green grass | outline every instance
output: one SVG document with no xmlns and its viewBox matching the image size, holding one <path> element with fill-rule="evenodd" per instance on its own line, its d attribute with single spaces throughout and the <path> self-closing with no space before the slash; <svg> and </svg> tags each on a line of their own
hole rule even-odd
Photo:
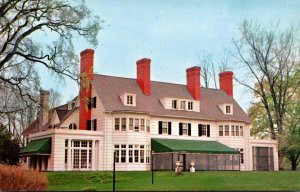
<svg viewBox="0 0 300 192">
<path fill-rule="evenodd" d="M 243 190 L 250 190 L 248 191 L 259 190 L 300 190 L 300 172 L 290 172 L 286 171 L 276 172 L 239 172 L 221 171 L 217 172 L 201 171 L 194 173 L 183 173 L 183 175 L 176 176 L 174 172 L 154 172 L 154 185 L 151 184 L 151 172 L 116 172 L 116 191 L 120 190 L 135 191 L 154 191 L 171 190 L 169 191 L 192 190 L 224 190 L 228 191 Z M 112 191 L 112 172 L 47 172 L 49 183 L 48 190 L 96 190 Z"/>
</svg>

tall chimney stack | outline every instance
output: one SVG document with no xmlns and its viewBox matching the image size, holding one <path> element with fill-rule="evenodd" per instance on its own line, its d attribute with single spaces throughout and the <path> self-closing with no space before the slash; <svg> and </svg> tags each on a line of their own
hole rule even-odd
<svg viewBox="0 0 300 192">
<path fill-rule="evenodd" d="M 187 87 L 190 93 L 193 97 L 196 100 L 200 100 L 201 96 L 200 83 L 200 74 L 201 68 L 195 66 L 187 69 L 186 69 Z"/>
<path fill-rule="evenodd" d="M 137 66 L 137 82 L 139 86 L 144 94 L 144 95 L 149 96 L 151 95 L 151 90 L 150 73 L 150 67 L 151 59 L 146 58 L 142 58 L 144 59 L 141 59 L 136 62 Z"/>
<path fill-rule="evenodd" d="M 88 102 L 92 95 L 92 91 L 91 82 L 93 80 L 94 74 L 93 70 L 94 58 L 94 50 L 90 49 L 86 49 L 80 53 L 81 57 L 80 64 L 81 71 L 80 78 L 80 104 L 79 125 L 79 129 L 83 130 L 87 130 L 87 124 L 88 120 L 91 120 L 91 111 L 88 107 Z"/>
<path fill-rule="evenodd" d="M 40 103 L 39 120 L 39 129 L 40 131 L 44 129 L 44 126 L 48 123 L 49 117 L 49 98 L 50 92 L 41 89 L 40 92 Z"/>
<path fill-rule="evenodd" d="M 225 91 L 229 96 L 233 97 L 233 72 L 231 71 L 226 71 L 221 73 L 220 72 L 219 77 L 220 89 Z"/>
</svg>

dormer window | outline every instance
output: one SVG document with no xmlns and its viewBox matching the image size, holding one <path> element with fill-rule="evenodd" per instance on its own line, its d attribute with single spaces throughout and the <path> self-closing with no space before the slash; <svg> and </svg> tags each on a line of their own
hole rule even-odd
<svg viewBox="0 0 300 192">
<path fill-rule="evenodd" d="M 186 108 L 186 102 L 184 101 L 180 101 L 180 108 L 181 110 L 185 110 Z"/>
<path fill-rule="evenodd" d="M 177 100 L 172 100 L 172 109 L 177 109 Z"/>
<path fill-rule="evenodd" d="M 230 114 L 231 112 L 231 106 L 230 105 L 226 105 L 225 108 L 225 110 L 226 114 Z"/>
<path fill-rule="evenodd" d="M 188 110 L 192 111 L 193 109 L 193 102 L 192 101 L 188 101 Z"/>
<path fill-rule="evenodd" d="M 129 93 L 125 93 L 121 95 L 120 96 L 120 97 L 122 101 L 125 106 L 136 106 L 136 95 L 134 94 Z"/>
<path fill-rule="evenodd" d="M 77 125 L 75 123 L 71 123 L 69 126 L 69 129 L 72 130 L 76 130 L 77 129 Z"/>
<path fill-rule="evenodd" d="M 219 105 L 218 105 L 220 109 L 224 114 L 229 115 L 233 115 L 233 105 L 232 104 L 224 103 Z"/>
</svg>

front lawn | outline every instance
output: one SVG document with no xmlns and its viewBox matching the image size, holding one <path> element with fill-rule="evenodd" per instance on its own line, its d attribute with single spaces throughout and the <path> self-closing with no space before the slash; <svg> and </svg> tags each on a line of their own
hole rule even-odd
<svg viewBox="0 0 300 192">
<path fill-rule="evenodd" d="M 170 190 L 174 191 L 187 190 L 225 190 L 229 191 L 240 190 L 265 190 L 300 190 L 300 172 L 290 172 L 286 171 L 276 172 L 255 172 L 221 171 L 216 172 L 204 171 L 199 171 L 195 173 L 189 173 L 187 172 L 177 177 L 174 172 L 154 172 L 154 184 L 151 183 L 151 172 L 135 172 L 116 172 L 116 191 L 120 190 L 135 191 L 155 191 Z M 94 190 L 92 189 L 99 190 L 112 191 L 112 172 L 47 172 L 49 184 L 48 190 Z"/>
</svg>

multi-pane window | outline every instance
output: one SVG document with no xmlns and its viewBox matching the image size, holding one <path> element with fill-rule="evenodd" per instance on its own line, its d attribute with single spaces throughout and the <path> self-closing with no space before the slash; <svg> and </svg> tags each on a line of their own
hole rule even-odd
<svg viewBox="0 0 300 192">
<path fill-rule="evenodd" d="M 166 122 L 162 122 L 162 133 L 164 134 L 168 134 L 168 123 Z"/>
<path fill-rule="evenodd" d="M 118 131 L 120 130 L 120 118 L 115 118 L 115 130 Z"/>
<path fill-rule="evenodd" d="M 180 108 L 181 110 L 185 110 L 186 109 L 186 105 L 185 107 L 186 103 L 185 101 L 180 101 Z"/>
<path fill-rule="evenodd" d="M 122 118 L 121 121 L 121 129 L 122 131 L 126 131 L 126 118 Z"/>
<path fill-rule="evenodd" d="M 146 121 L 146 131 L 149 132 L 150 132 L 150 120 L 148 118 Z"/>
<path fill-rule="evenodd" d="M 240 136 L 243 136 L 243 126 L 240 126 L 240 134 L 239 132 Z"/>
<path fill-rule="evenodd" d="M 92 141 L 87 141 L 73 140 L 75 141 L 71 141 L 71 146 L 69 146 L 71 151 L 71 160 L 73 169 L 90 169 L 92 164 Z M 68 155 L 65 155 L 65 163 L 67 163 Z M 67 149 L 65 149 L 65 153 L 67 154 Z"/>
<path fill-rule="evenodd" d="M 133 105 L 133 95 L 127 95 L 127 105 Z"/>
<path fill-rule="evenodd" d="M 145 130 L 145 119 L 140 119 L 140 131 L 144 132 Z"/>
<path fill-rule="evenodd" d="M 193 110 L 193 102 L 192 101 L 188 101 L 188 110 Z"/>
<path fill-rule="evenodd" d="M 229 125 L 225 125 L 225 136 L 229 136 Z"/>
<path fill-rule="evenodd" d="M 202 131 L 201 129 L 202 136 L 206 136 L 206 132 L 207 130 L 206 125 L 202 125 Z"/>
<path fill-rule="evenodd" d="M 219 136 L 223 136 L 223 125 L 220 125 L 219 128 Z"/>
<path fill-rule="evenodd" d="M 88 103 L 88 107 L 89 109 L 94 108 L 96 108 L 96 97 L 92 97 L 94 98 L 90 98 Z"/>
<path fill-rule="evenodd" d="M 210 137 L 210 125 L 208 124 L 198 124 L 198 136 L 205 136 Z"/>
<path fill-rule="evenodd" d="M 177 109 L 177 100 L 172 100 L 172 109 Z"/>
<path fill-rule="evenodd" d="M 186 123 L 182 123 L 182 135 L 188 135 L 188 124 Z"/>
<path fill-rule="evenodd" d="M 129 118 L 129 130 L 133 130 L 133 118 Z"/>
<path fill-rule="evenodd" d="M 114 148 L 116 153 L 116 157 L 115 162 L 118 163 L 150 163 L 150 145 L 145 145 L 131 144 L 127 145 L 124 144 L 120 145 L 115 145 Z"/>
<path fill-rule="evenodd" d="M 135 119 L 134 131 L 138 132 L 139 130 L 139 120 L 140 119 L 136 118 Z"/>
<path fill-rule="evenodd" d="M 241 147 L 240 152 L 240 158 L 241 164 L 244 164 L 244 151 Z"/>
<path fill-rule="evenodd" d="M 235 136 L 235 130 L 234 125 L 231 125 L 231 136 Z"/>
<path fill-rule="evenodd" d="M 77 129 L 77 125 L 75 123 L 71 123 L 69 126 L 69 129 L 72 130 L 76 130 Z"/>
<path fill-rule="evenodd" d="M 231 106 L 230 105 L 226 105 L 225 108 L 225 113 L 227 114 L 231 114 Z"/>
<path fill-rule="evenodd" d="M 234 135 L 239 136 L 239 126 L 236 126 L 236 134 Z"/>
</svg>

